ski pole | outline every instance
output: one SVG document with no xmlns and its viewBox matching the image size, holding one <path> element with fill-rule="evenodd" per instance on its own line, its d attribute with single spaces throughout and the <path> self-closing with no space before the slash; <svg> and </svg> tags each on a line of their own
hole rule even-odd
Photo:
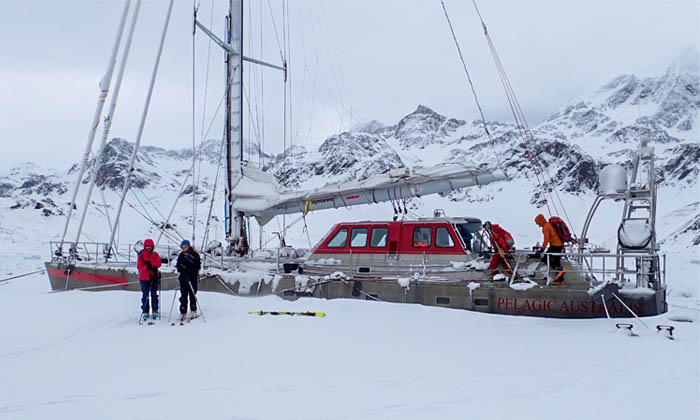
<svg viewBox="0 0 700 420">
<path fill-rule="evenodd" d="M 174 289 L 173 301 L 172 299 L 171 307 L 169 315 L 168 322 L 170 322 L 173 309 L 175 300 L 177 295 L 177 292 L 178 288 L 174 288 L 173 291 Z"/>
<path fill-rule="evenodd" d="M 159 321 L 162 320 L 162 316 L 161 312 L 162 304 L 161 293 L 162 279 L 160 278 L 158 278 L 158 301 L 159 305 L 158 318 Z"/>
<path fill-rule="evenodd" d="M 192 293 L 192 298 L 194 301 L 198 309 L 201 314 L 202 318 L 203 321 L 206 322 L 206 320 L 202 309 L 198 301 L 196 294 L 195 294 L 190 281 L 186 281 L 187 284 L 191 293 Z"/>
</svg>

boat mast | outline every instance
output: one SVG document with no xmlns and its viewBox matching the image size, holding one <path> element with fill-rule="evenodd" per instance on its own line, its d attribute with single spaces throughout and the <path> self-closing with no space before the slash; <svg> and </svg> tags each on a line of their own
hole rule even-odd
<svg viewBox="0 0 700 420">
<path fill-rule="evenodd" d="M 119 204 L 107 247 L 105 258 L 108 259 L 116 252 L 114 245 L 114 241 L 125 199 L 131 183 L 135 167 L 135 163 L 143 132 L 152 96 L 162 54 L 164 44 L 171 16 L 174 0 L 170 0 L 166 14 L 165 22 L 162 31 L 154 65 L 139 125 L 128 169 L 126 173 Z"/>
<path fill-rule="evenodd" d="M 137 0 L 134 7 L 128 33 L 116 79 L 111 101 L 107 114 L 104 118 L 103 123 L 103 131 L 100 146 L 96 156 L 90 184 L 83 208 L 75 240 L 75 244 L 79 243 L 81 233 L 90 203 L 92 193 L 94 189 L 102 163 L 105 149 L 117 103 L 124 74 L 130 50 L 142 0 Z"/>
<path fill-rule="evenodd" d="M 243 87 L 242 83 L 243 59 L 243 5 L 242 0 L 229 0 L 229 14 L 227 18 L 228 34 L 228 43 L 231 49 L 239 54 L 227 54 L 226 60 L 227 76 L 227 114 L 226 119 L 227 169 L 227 211 L 228 221 L 226 234 L 230 253 L 246 254 L 248 249 L 247 239 L 244 230 L 244 216 L 242 212 L 234 210 L 233 205 L 234 199 L 233 190 L 242 177 L 243 143 L 242 139 L 243 129 Z"/>
<path fill-rule="evenodd" d="M 81 163 L 80 169 L 78 170 L 76 184 L 71 200 L 67 215 L 66 220 L 59 247 L 57 251 L 60 256 L 77 198 L 79 188 L 81 184 L 83 176 L 88 166 L 88 162 L 98 125 L 110 86 L 113 72 L 116 62 L 117 55 L 121 42 L 131 0 L 126 0 L 123 8 L 117 33 L 110 56 L 108 67 L 106 72 L 99 84 L 100 91 L 90 131 Z M 71 255 L 74 250 L 71 246 Z"/>
<path fill-rule="evenodd" d="M 235 197 L 233 191 L 243 176 L 242 171 L 243 149 L 242 135 L 243 123 L 243 95 L 242 74 L 244 61 L 283 71 L 284 80 L 287 81 L 287 66 L 284 62 L 280 66 L 252 58 L 243 56 L 243 7 L 242 0 L 229 0 L 229 13 L 226 19 L 226 40 L 221 40 L 200 22 L 195 17 L 195 24 L 218 45 L 226 51 L 226 100 L 225 133 L 227 177 L 226 190 L 225 220 L 226 240 L 228 244 L 227 253 L 232 254 L 244 255 L 248 252 L 249 247 L 245 229 L 244 213 L 234 209 Z"/>
</svg>

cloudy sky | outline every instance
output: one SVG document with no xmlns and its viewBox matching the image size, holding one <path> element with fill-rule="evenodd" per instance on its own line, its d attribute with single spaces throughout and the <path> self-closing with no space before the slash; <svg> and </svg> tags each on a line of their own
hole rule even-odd
<svg viewBox="0 0 700 420">
<path fill-rule="evenodd" d="M 478 115 L 439 0 L 289 1 L 284 14 L 281 0 L 246 2 L 246 55 L 278 64 L 287 32 L 291 82 L 287 144 L 317 145 L 327 136 L 346 129 L 361 120 L 375 119 L 391 125 L 422 103 L 447 116 L 470 119 Z M 635 0 L 481 1 L 477 3 L 528 119 L 534 126 L 575 96 L 588 94 L 616 75 L 633 73 L 641 76 L 661 74 L 684 47 L 699 48 L 700 1 L 694 0 L 653 1 Z M 3 170 L 24 160 L 63 170 L 82 156 L 98 93 L 97 84 L 105 70 L 123 3 L 114 1 L 0 1 L 3 23 L 0 27 L 0 138 L 4 147 L 0 159 Z M 192 143 L 192 1 L 176 1 L 162 62 L 142 143 L 183 149 Z M 110 137 L 135 137 L 167 4 L 163 1 L 146 1 L 143 5 Z M 508 107 L 471 0 L 445 0 L 487 119 L 509 121 Z M 278 71 L 246 66 L 247 93 L 246 118 L 252 141 L 264 141 L 267 153 L 280 153 L 282 145 L 283 80 Z M 222 54 L 215 45 L 208 56 L 208 40 L 200 32 L 195 41 L 196 141 L 202 137 L 202 125 L 212 127 L 207 138 L 221 137 L 222 117 L 214 113 L 223 91 Z M 222 34 L 225 2 L 213 2 L 213 31 Z M 212 18 L 212 0 L 200 0 L 199 19 L 208 25 Z"/>
</svg>

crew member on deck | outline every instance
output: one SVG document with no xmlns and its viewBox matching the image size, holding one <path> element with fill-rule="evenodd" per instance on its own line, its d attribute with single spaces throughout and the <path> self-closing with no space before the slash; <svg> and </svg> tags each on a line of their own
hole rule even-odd
<svg viewBox="0 0 700 420">
<path fill-rule="evenodd" d="M 542 246 L 535 253 L 535 257 L 539 258 L 544 251 L 548 253 L 562 253 L 564 250 L 563 243 L 553 226 L 547 221 L 544 215 L 538 214 L 534 220 L 536 224 L 542 228 L 543 235 L 544 237 Z M 556 273 L 555 279 L 549 284 L 553 285 L 563 285 L 565 284 L 563 276 L 566 269 L 561 267 L 561 255 L 549 255 L 549 266 L 552 271 Z M 546 248 L 548 244 L 550 248 Z"/>
<path fill-rule="evenodd" d="M 506 276 L 511 276 L 512 272 L 509 261 L 507 261 L 508 255 L 514 246 L 514 241 L 510 233 L 496 224 L 486 221 L 483 225 L 483 227 L 488 234 L 490 238 L 493 249 L 493 255 L 490 264 L 491 275 L 492 279 L 497 275 L 501 266 L 502 266 Z"/>
</svg>

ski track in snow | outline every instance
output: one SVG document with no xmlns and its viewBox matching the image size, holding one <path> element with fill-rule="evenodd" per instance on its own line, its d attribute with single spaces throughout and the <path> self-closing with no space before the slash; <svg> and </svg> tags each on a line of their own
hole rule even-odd
<svg viewBox="0 0 700 420">
<path fill-rule="evenodd" d="M 182 327 L 166 322 L 173 292 L 163 292 L 163 320 L 150 327 L 137 325 L 141 295 L 131 292 L 50 292 L 45 274 L 10 281 L 0 295 L 0 303 L 8 312 L 0 328 L 0 371 L 7 380 L 0 384 L 0 419 L 92 418 L 117 419 L 245 419 L 294 418 L 304 419 L 547 418 L 653 418 L 698 419 L 698 312 L 671 307 L 668 314 L 643 320 L 653 328 L 657 324 L 675 325 L 675 342 L 658 336 L 633 320 L 638 337 L 629 337 L 616 330 L 607 319 L 563 320 L 501 316 L 413 305 L 344 300 L 302 299 L 292 303 L 275 297 L 246 298 L 203 292 L 199 294 L 207 322 L 197 319 Z M 247 312 L 261 310 L 326 311 L 326 318 L 256 316 Z M 667 319 L 680 311 L 693 317 L 695 322 L 674 322 Z M 696 305 L 693 300 L 671 298 L 673 303 Z"/>
</svg>

